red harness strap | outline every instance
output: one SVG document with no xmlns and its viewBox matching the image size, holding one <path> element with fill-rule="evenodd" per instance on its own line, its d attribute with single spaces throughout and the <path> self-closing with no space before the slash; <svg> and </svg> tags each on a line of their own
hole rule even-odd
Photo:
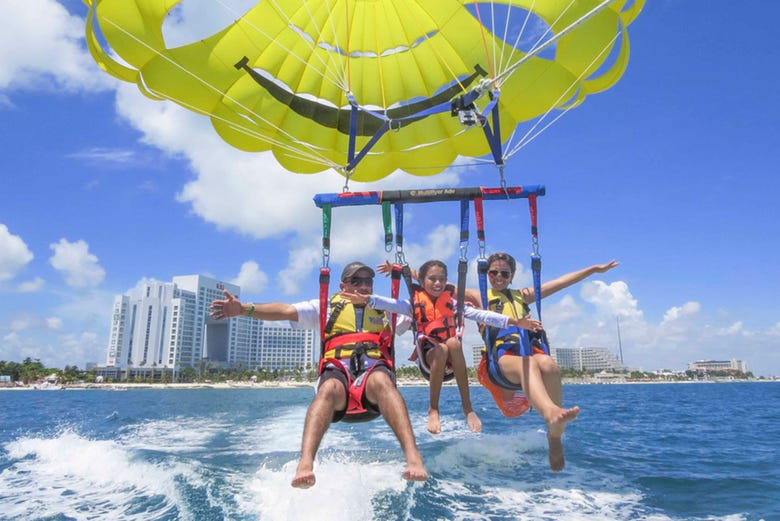
<svg viewBox="0 0 780 521">
<path fill-rule="evenodd" d="M 349 333 L 334 337 L 324 344 L 324 353 L 330 352 L 337 353 L 340 345 L 353 344 L 352 356 L 357 364 L 361 363 L 361 351 L 365 352 L 365 345 L 370 344 L 376 347 L 382 355 L 371 367 L 364 371 L 357 368 L 346 368 L 340 358 L 322 356 L 319 366 L 320 375 L 328 363 L 332 364 L 345 375 L 348 383 L 348 400 L 346 412 L 341 421 L 355 422 L 373 419 L 377 414 L 372 410 L 368 410 L 363 404 L 363 397 L 368 376 L 376 367 L 384 366 L 394 371 L 394 364 L 392 354 L 392 338 L 387 330 L 378 333 Z M 363 342 L 362 348 L 357 346 Z"/>
</svg>

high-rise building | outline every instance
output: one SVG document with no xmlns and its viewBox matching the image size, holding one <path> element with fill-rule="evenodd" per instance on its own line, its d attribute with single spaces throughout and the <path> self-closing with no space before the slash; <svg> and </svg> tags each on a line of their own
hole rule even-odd
<svg viewBox="0 0 780 521">
<path fill-rule="evenodd" d="M 121 369 L 151 367 L 170 368 L 174 370 L 206 363 L 210 366 L 243 367 L 252 370 L 259 368 L 270 370 L 299 368 L 305 370 L 313 367 L 316 360 L 315 344 L 317 335 L 313 331 L 292 329 L 284 322 L 267 322 L 240 316 L 218 322 L 208 316 L 211 302 L 222 297 L 224 289 L 239 297 L 241 292 L 238 286 L 201 275 L 175 276 L 172 282 L 149 281 L 115 298 L 107 354 L 106 366 Z"/>
</svg>

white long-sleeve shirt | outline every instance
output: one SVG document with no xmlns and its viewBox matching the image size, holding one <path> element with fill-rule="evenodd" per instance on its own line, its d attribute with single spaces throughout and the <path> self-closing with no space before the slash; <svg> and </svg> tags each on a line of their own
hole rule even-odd
<svg viewBox="0 0 780 521">
<path fill-rule="evenodd" d="M 319 299 L 314 299 L 292 304 L 298 314 L 298 321 L 289 321 L 291 329 L 312 329 L 319 330 L 319 311 Z M 398 318 L 396 328 L 396 334 L 401 335 L 411 328 L 411 320 L 407 317 L 411 315 L 405 315 Z M 358 326 L 362 324 L 362 318 L 357 317 L 356 322 Z M 356 313 L 362 312 L 361 308 L 355 307 Z M 389 323 L 390 317 L 387 317 Z"/>
<path fill-rule="evenodd" d="M 399 314 L 409 317 L 413 317 L 412 306 L 409 300 L 399 300 L 377 295 L 372 295 L 369 300 L 368 304 L 371 308 L 387 312 Z M 476 308 L 469 305 L 465 305 L 463 311 L 464 317 L 479 323 L 484 323 L 488 325 L 503 328 L 508 325 L 510 317 L 492 311 Z M 457 313 L 457 300 L 452 300 L 454 312 Z"/>
</svg>

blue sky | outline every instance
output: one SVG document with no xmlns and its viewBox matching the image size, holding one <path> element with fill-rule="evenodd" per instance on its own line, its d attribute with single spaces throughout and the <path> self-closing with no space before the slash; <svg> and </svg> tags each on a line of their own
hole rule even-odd
<svg viewBox="0 0 780 521">
<path fill-rule="evenodd" d="M 613 89 L 590 97 L 509 160 L 508 184 L 546 184 L 547 194 L 539 203 L 544 278 L 617 258 L 620 267 L 545 300 L 542 319 L 557 347 L 601 346 L 617 350 L 615 317 L 619 315 L 625 364 L 644 369 L 685 369 L 687 362 L 705 358 L 745 360 L 757 375 L 780 375 L 780 341 L 778 243 L 780 183 L 775 177 L 780 159 L 776 85 L 780 60 L 771 21 L 780 17 L 780 4 L 764 2 L 759 13 L 722 0 L 650 1 L 630 28 L 631 58 L 625 75 Z M 105 361 L 112 298 L 146 279 L 169 281 L 175 275 L 201 273 L 241 284 L 243 299 L 296 301 L 316 296 L 321 220 L 311 197 L 317 192 L 340 192 L 344 180 L 333 172 L 308 176 L 286 173 L 268 155 L 240 153 L 219 140 L 207 120 L 171 104 L 147 100 L 131 85 L 120 85 L 96 67 L 82 41 L 86 7 L 77 0 L 6 0 L 0 3 L 0 176 L 0 361 L 36 357 L 49 367 Z M 408 208 L 406 256 L 414 266 L 433 257 L 446 260 L 454 268 L 457 257 L 457 207 L 441 204 Z M 378 208 L 340 209 L 334 213 L 333 268 L 357 257 L 374 264 L 385 259 Z M 514 283 L 528 285 L 528 221 L 525 203 L 499 203 L 487 207 L 488 251 L 509 250 L 523 266 Z M 446 186 L 497 186 L 495 170 L 456 169 L 428 179 L 397 173 L 376 184 L 351 184 L 352 190 Z M 357 238 L 374 221 L 377 233 Z M 403 337 L 400 352 L 412 349 L 408 338 Z"/>
</svg>

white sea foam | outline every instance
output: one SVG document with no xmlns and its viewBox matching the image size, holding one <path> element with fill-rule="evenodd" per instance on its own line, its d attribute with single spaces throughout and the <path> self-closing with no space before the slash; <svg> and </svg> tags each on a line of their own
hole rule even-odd
<svg viewBox="0 0 780 521">
<path fill-rule="evenodd" d="M 433 492 L 425 499 L 435 504 L 446 505 L 449 520 L 528 519 L 609 520 L 645 517 L 646 510 L 642 503 L 643 495 L 626 483 L 615 483 L 612 477 L 597 471 L 569 469 L 564 474 L 552 474 L 547 467 L 547 446 L 545 433 L 541 431 L 521 431 L 510 434 L 472 436 L 449 441 L 446 447 L 425 462 L 434 481 Z"/>
<path fill-rule="evenodd" d="M 234 426 L 231 434 L 233 445 L 243 454 L 257 455 L 272 452 L 294 452 L 300 449 L 300 442 L 306 410 L 306 406 L 294 406 L 280 409 L 274 415 L 273 419 L 262 418 L 239 426 Z"/>
<path fill-rule="evenodd" d="M 182 501 L 176 487 L 175 477 L 189 474 L 188 470 L 180 466 L 167 467 L 149 462 L 134 460 L 131 452 L 114 441 L 90 440 L 70 431 L 66 431 L 51 438 L 20 438 L 5 445 L 10 464 L 0 475 L 0 501 L 3 505 L 4 519 L 28 519 L 62 515 L 75 519 L 102 519 L 145 520 L 169 514 L 179 508 L 179 514 L 186 518 L 186 511 L 181 510 Z"/>
<path fill-rule="evenodd" d="M 253 454 L 261 454 L 275 452 L 299 452 L 307 406 L 287 408 L 274 415 L 272 420 L 264 418 L 234 429 L 232 435 L 237 446 L 241 447 L 242 453 Z M 345 423 L 337 423 L 330 426 L 323 439 L 321 445 L 321 449 L 337 448 L 354 443 L 355 439 L 354 427 Z"/>
<path fill-rule="evenodd" d="M 318 480 L 314 487 L 303 490 L 293 489 L 290 484 L 298 462 L 289 462 L 280 469 L 261 468 L 247 485 L 245 493 L 239 495 L 241 509 L 248 515 L 258 515 L 264 520 L 316 519 L 320 521 L 342 521 L 375 519 L 373 498 L 387 494 L 398 495 L 415 486 L 408 483 L 401 476 L 404 466 L 402 462 L 386 462 L 366 461 L 362 455 L 341 454 L 319 458 L 314 468 Z"/>
<path fill-rule="evenodd" d="M 157 450 L 172 453 L 180 453 L 205 449 L 213 438 L 230 429 L 229 419 L 213 419 L 205 420 L 201 418 L 185 417 L 172 417 L 165 419 L 151 420 L 125 427 L 118 439 L 124 445 L 130 448 L 139 449 Z"/>
</svg>

